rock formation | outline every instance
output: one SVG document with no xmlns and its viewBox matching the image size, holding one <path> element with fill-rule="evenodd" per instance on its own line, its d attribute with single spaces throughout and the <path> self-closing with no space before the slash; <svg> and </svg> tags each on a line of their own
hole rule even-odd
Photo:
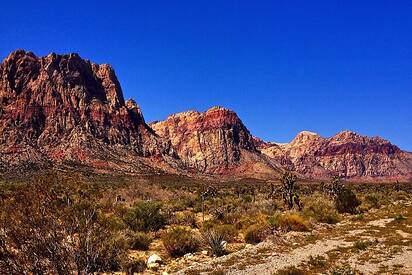
<svg viewBox="0 0 412 275">
<path fill-rule="evenodd" d="M 333 175 L 339 175 L 345 178 L 382 179 L 393 179 L 400 178 L 407 179 L 412 177 L 412 155 L 399 149 L 399 148 L 388 141 L 378 137 L 369 138 L 349 131 L 343 131 L 329 138 L 324 138 L 312 132 L 304 131 L 296 136 L 290 143 L 285 144 L 265 143 L 260 146 L 261 151 L 265 154 L 281 163 L 284 167 L 313 178 L 327 177 Z"/>
<path fill-rule="evenodd" d="M 131 100 L 125 102 L 120 85 L 111 66 L 107 65 L 98 65 L 81 58 L 77 54 L 59 55 L 53 53 L 40 58 L 29 52 L 19 50 L 10 54 L 0 66 L 0 156 L 3 168 L 8 164 L 15 164 L 26 160 L 27 162 L 73 160 L 98 164 L 113 155 L 113 150 L 126 149 L 130 155 L 145 157 L 159 157 L 174 154 L 168 142 L 157 137 L 150 128 L 146 125 L 138 105 Z M 109 147 L 112 152 L 108 153 Z"/>
<path fill-rule="evenodd" d="M 160 136 L 170 140 L 175 150 L 187 167 L 193 168 L 198 171 L 210 173 L 219 172 L 243 165 L 251 164 L 252 159 L 259 159 L 263 166 L 271 167 L 266 160 L 262 159 L 260 152 L 256 150 L 252 136 L 235 112 L 221 107 L 214 107 L 202 113 L 194 111 L 183 112 L 169 116 L 165 121 L 151 123 L 150 125 L 156 133 Z"/>
</svg>

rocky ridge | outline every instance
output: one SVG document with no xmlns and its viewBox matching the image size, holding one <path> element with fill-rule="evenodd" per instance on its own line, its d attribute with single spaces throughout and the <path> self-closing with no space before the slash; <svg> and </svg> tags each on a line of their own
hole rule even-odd
<svg viewBox="0 0 412 275">
<path fill-rule="evenodd" d="M 290 143 L 283 144 L 265 143 L 259 147 L 262 152 L 268 156 L 282 163 L 285 168 L 292 170 L 309 177 L 315 178 L 328 177 L 332 175 L 339 175 L 345 178 L 351 178 L 374 179 L 378 178 L 385 179 L 393 179 L 400 178 L 407 179 L 412 177 L 412 155 L 399 149 L 398 147 L 379 137 L 366 137 L 350 131 L 343 131 L 329 138 L 324 138 L 315 133 L 304 131 L 298 134 Z"/>
<path fill-rule="evenodd" d="M 114 166 L 121 166 L 122 162 L 136 161 L 136 157 L 152 157 L 156 158 L 173 157 L 174 154 L 169 142 L 156 136 L 150 127 L 145 122 L 139 106 L 132 100 L 125 101 L 119 82 L 112 67 L 106 64 L 99 65 L 83 59 L 76 54 L 58 55 L 53 53 L 43 57 L 36 57 L 34 53 L 18 50 L 9 55 L 0 66 L 0 156 L 3 168 L 20 163 L 51 163 L 72 160 L 94 166 L 110 166 L 107 161 L 111 159 Z M 140 158 L 140 162 L 147 162 L 147 159 Z M 149 166 L 143 165 L 144 170 Z"/>
</svg>

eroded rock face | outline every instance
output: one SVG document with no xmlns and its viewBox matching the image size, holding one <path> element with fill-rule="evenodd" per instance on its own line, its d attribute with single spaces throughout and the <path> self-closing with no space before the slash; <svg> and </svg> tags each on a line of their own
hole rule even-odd
<svg viewBox="0 0 412 275">
<path fill-rule="evenodd" d="M 412 159 L 411 154 L 404 152 L 397 147 L 386 140 L 378 137 L 369 138 L 349 131 L 344 131 L 336 135 L 329 138 L 324 138 L 314 133 L 305 131 L 298 134 L 292 142 L 285 144 L 280 144 L 266 143 L 265 146 L 260 146 L 261 151 L 265 154 L 276 160 L 281 162 L 284 167 L 314 178 L 321 177 L 325 177 L 336 174 L 348 178 L 408 178 L 412 176 Z"/>
<path fill-rule="evenodd" d="M 237 165 L 242 162 L 242 150 L 254 153 L 258 153 L 255 147 L 252 136 L 237 115 L 237 114 L 227 109 L 219 107 L 214 107 L 203 113 L 194 111 L 190 111 L 176 114 L 170 116 L 164 121 L 151 123 L 150 125 L 157 134 L 171 141 L 173 147 L 184 162 L 188 166 L 204 172 L 211 172 L 221 169 L 225 169 L 233 165 Z"/>
<path fill-rule="evenodd" d="M 10 54 L 0 65 L 0 143 L 1 159 L 4 163 L 13 160 L 23 152 L 29 151 L 33 160 L 37 154 L 42 158 L 61 159 L 67 158 L 82 159 L 95 150 L 103 150 L 107 147 L 125 148 L 138 156 L 157 156 L 173 154 L 170 144 L 162 139 L 158 138 L 145 123 L 139 107 L 133 100 L 125 102 L 120 85 L 111 66 L 107 65 L 98 65 L 83 59 L 76 54 L 61 55 L 53 54 L 40 58 L 29 52 L 19 50 Z"/>
</svg>

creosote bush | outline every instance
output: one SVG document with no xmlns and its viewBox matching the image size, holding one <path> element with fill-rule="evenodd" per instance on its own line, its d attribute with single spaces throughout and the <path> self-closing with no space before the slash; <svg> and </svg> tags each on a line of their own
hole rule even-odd
<svg viewBox="0 0 412 275">
<path fill-rule="evenodd" d="M 170 256 L 175 257 L 183 256 L 184 254 L 196 252 L 199 247 L 199 242 L 197 238 L 196 238 L 191 230 L 183 227 L 175 227 L 170 229 L 164 234 L 162 238 L 163 244 L 166 250 Z"/>
<path fill-rule="evenodd" d="M 150 245 L 152 241 L 152 239 L 147 233 L 141 232 L 131 232 L 128 237 L 130 246 L 131 249 L 136 250 L 148 250 Z"/>
<path fill-rule="evenodd" d="M 323 223 L 334 224 L 339 222 L 340 218 L 337 212 L 335 207 L 331 201 L 323 197 L 324 196 L 311 196 L 305 207 L 304 212 L 305 215 L 313 218 L 317 221 Z"/>
<path fill-rule="evenodd" d="M 301 231 L 305 232 L 310 230 L 310 227 L 308 221 L 303 218 L 305 217 L 303 217 L 297 213 L 291 212 L 286 212 L 275 216 L 274 220 L 274 224 L 275 228 L 286 231 Z"/>
<path fill-rule="evenodd" d="M 123 218 L 125 223 L 134 231 L 146 231 L 144 232 L 152 231 L 156 231 L 164 227 L 167 221 L 165 214 L 162 213 L 162 204 L 158 202 L 148 201 L 146 202 L 139 202 L 134 204 L 125 214 Z"/>
<path fill-rule="evenodd" d="M 254 244 L 259 243 L 265 240 L 268 235 L 269 235 L 270 231 L 267 225 L 265 224 L 255 224 L 248 227 L 245 233 L 245 242 L 250 244 Z"/>
<path fill-rule="evenodd" d="M 336 198 L 335 203 L 337 209 L 339 213 L 347 213 L 354 214 L 357 212 L 357 208 L 360 204 L 360 202 L 355 193 L 351 190 L 347 188 L 346 188 L 340 192 Z"/>
</svg>

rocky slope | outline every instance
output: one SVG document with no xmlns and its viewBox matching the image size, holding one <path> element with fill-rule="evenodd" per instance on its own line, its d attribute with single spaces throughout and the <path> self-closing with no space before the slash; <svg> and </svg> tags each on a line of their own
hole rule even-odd
<svg viewBox="0 0 412 275">
<path fill-rule="evenodd" d="M 298 172 L 304 175 L 314 178 L 326 177 L 337 174 L 346 178 L 357 179 L 407 179 L 412 178 L 412 155 L 399 149 L 399 148 L 388 141 L 378 137 L 367 137 L 348 131 L 341 132 L 336 135 L 329 138 L 324 138 L 312 132 L 303 131 L 296 136 L 291 142 L 286 144 L 264 143 L 259 146 L 262 152 L 272 158 L 282 163 L 284 167 Z"/>
<path fill-rule="evenodd" d="M 149 124 L 158 135 L 171 141 L 173 147 L 187 167 L 193 168 L 199 171 L 209 173 L 224 173 L 235 169 L 244 173 L 276 173 L 278 170 L 275 163 L 263 155 L 256 149 L 253 138 L 250 133 L 235 112 L 221 107 L 214 107 L 202 113 L 194 111 L 183 112 L 169 116 L 166 120 Z"/>
<path fill-rule="evenodd" d="M 165 159 L 174 154 L 169 142 L 156 136 L 146 124 L 138 105 L 133 100 L 125 101 L 119 83 L 111 66 L 107 65 L 98 65 L 81 58 L 77 54 L 59 55 L 53 53 L 40 58 L 29 52 L 19 50 L 10 54 L 0 65 L 0 157 L 2 169 L 24 163 L 31 165 L 60 162 L 70 160 L 96 167 L 106 168 L 113 165 L 119 168 L 125 163 L 126 170 L 135 171 L 149 169 L 157 164 L 145 163 L 149 159 Z"/>
</svg>

